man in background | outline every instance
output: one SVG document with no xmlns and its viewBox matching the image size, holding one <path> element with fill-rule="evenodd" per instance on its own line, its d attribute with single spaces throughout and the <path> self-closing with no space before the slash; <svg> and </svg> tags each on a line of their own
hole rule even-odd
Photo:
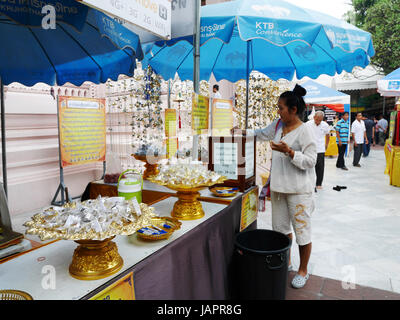
<svg viewBox="0 0 400 320">
<path fill-rule="evenodd" d="M 219 87 L 218 85 L 214 85 L 213 88 L 213 98 L 217 99 L 221 99 L 222 98 L 220 93 L 219 91 Z"/>
<path fill-rule="evenodd" d="M 324 111 L 317 111 L 315 114 L 313 119 L 308 121 L 307 124 L 313 133 L 314 134 L 317 150 L 317 162 L 315 167 L 317 179 L 316 180 L 316 189 L 322 189 L 322 184 L 324 175 L 325 159 L 325 152 L 329 144 L 330 136 L 330 129 L 328 124 L 324 120 L 323 122 L 324 116 Z"/>
<path fill-rule="evenodd" d="M 384 118 L 382 114 L 381 116 L 380 114 L 379 119 L 377 126 L 379 143 L 382 146 L 386 145 L 385 144 L 386 135 L 388 127 L 388 121 L 385 119 Z"/>
<path fill-rule="evenodd" d="M 375 147 L 375 123 L 371 116 L 369 118 L 365 117 L 363 117 L 364 122 L 366 130 L 366 135 L 369 143 L 368 144 L 366 140 L 363 147 L 363 156 L 366 157 L 369 155 L 370 151 L 371 144 L 373 144 Z"/>
<path fill-rule="evenodd" d="M 338 157 L 336 165 L 336 167 L 346 171 L 349 169 L 345 166 L 345 162 L 344 158 L 348 143 L 349 139 L 349 113 L 345 112 L 343 115 L 341 120 L 339 120 L 336 126 L 336 133 L 338 149 L 339 153 L 338 152 Z"/>
<path fill-rule="evenodd" d="M 357 113 L 357 116 L 355 121 L 353 122 L 351 132 L 353 136 L 354 146 L 354 151 L 353 166 L 356 167 L 362 167 L 359 163 L 363 149 L 364 141 L 368 144 L 369 142 L 366 133 L 366 128 L 363 120 L 361 119 L 363 118 L 362 113 Z"/>
</svg>

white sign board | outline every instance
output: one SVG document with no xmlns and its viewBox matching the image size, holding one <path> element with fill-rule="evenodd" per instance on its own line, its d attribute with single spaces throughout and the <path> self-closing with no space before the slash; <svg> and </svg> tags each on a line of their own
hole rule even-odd
<svg viewBox="0 0 400 320">
<path fill-rule="evenodd" d="M 143 29 L 155 35 L 164 39 L 171 39 L 171 2 L 168 0 L 80 0 L 81 2 L 98 10 L 120 19 Z"/>
<path fill-rule="evenodd" d="M 238 168 L 237 157 L 238 149 L 236 143 L 214 143 L 213 155 L 214 167 L 214 172 L 227 177 L 228 179 L 237 180 L 238 178 Z"/>
<path fill-rule="evenodd" d="M 192 35 L 194 34 L 195 14 L 195 7 L 196 1 L 192 0 L 171 0 L 172 18 L 172 38 L 177 38 Z"/>
</svg>

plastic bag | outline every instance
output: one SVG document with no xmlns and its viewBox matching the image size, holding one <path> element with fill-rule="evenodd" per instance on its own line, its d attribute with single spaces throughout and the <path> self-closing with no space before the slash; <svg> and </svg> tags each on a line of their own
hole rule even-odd
<svg viewBox="0 0 400 320">
<path fill-rule="evenodd" d="M 113 152 L 109 152 L 106 156 L 106 170 L 104 178 L 104 182 L 107 183 L 117 183 L 120 175 L 123 171 L 121 164 L 120 158 L 119 158 L 118 154 L 117 154 Z"/>
</svg>

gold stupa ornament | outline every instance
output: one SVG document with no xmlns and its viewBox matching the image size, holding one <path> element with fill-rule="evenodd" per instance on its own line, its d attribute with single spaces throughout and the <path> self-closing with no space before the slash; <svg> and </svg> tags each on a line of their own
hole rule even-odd
<svg viewBox="0 0 400 320">
<path fill-rule="evenodd" d="M 167 187 L 177 192 L 178 200 L 174 205 L 173 211 L 171 212 L 171 216 L 181 220 L 193 220 L 202 218 L 204 215 L 204 211 L 198 198 L 200 195 L 199 191 L 207 187 L 217 184 L 223 183 L 227 178 L 216 173 L 208 170 L 201 164 L 197 162 L 178 162 L 178 163 L 162 166 L 158 175 L 149 178 L 150 181 Z"/>
<path fill-rule="evenodd" d="M 120 197 L 102 198 L 74 203 L 69 203 L 59 208 L 50 208 L 41 213 L 34 215 L 25 225 L 27 234 L 38 235 L 41 240 L 75 240 L 79 245 L 74 252 L 72 262 L 69 268 L 71 276 L 84 280 L 94 280 L 103 278 L 118 272 L 124 264 L 115 243 L 111 241 L 116 235 L 130 235 L 149 224 L 155 215 L 154 208 L 150 207 L 143 203 L 139 205 L 132 200 L 126 200 Z"/>
</svg>

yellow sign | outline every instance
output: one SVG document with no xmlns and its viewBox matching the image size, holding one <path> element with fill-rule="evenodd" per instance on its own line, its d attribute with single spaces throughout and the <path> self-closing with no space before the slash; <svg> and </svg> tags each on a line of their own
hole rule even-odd
<svg viewBox="0 0 400 320">
<path fill-rule="evenodd" d="M 255 221 L 257 220 L 258 210 L 258 187 L 256 187 L 250 191 L 244 195 L 243 194 L 242 201 L 241 219 L 240 228 L 240 232 L 247 228 L 250 225 Z"/>
<path fill-rule="evenodd" d="M 106 145 L 106 130 L 105 107 L 105 99 L 75 98 L 60 96 L 58 102 L 60 146 L 61 165 L 64 167 L 101 161 L 105 161 Z"/>
<path fill-rule="evenodd" d="M 192 128 L 195 132 L 195 134 L 201 134 L 203 129 L 204 130 L 208 130 L 209 124 L 209 98 L 204 96 L 198 95 L 194 93 L 193 95 L 192 104 Z"/>
<path fill-rule="evenodd" d="M 233 127 L 233 100 L 213 99 L 212 112 L 212 130 L 214 136 L 223 136 L 230 135 L 230 131 Z"/>
<path fill-rule="evenodd" d="M 166 137 L 176 137 L 177 135 L 177 117 L 176 110 L 174 109 L 166 109 L 165 112 L 165 133 Z"/>
<path fill-rule="evenodd" d="M 176 155 L 178 148 L 178 138 L 167 138 L 166 141 L 166 146 L 167 158 L 170 159 Z"/>
<path fill-rule="evenodd" d="M 118 280 L 111 285 L 94 296 L 89 300 L 135 300 L 134 286 L 133 277 L 133 271 L 124 277 Z"/>
</svg>

